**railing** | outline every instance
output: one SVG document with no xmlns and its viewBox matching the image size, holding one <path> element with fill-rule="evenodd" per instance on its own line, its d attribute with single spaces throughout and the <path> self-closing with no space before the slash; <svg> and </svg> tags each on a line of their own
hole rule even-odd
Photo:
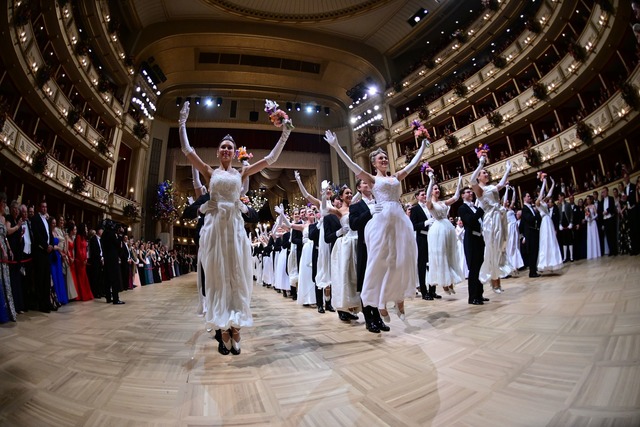
<svg viewBox="0 0 640 427">
<path fill-rule="evenodd" d="M 473 146 L 481 139 L 499 129 L 503 129 L 516 119 L 521 120 L 527 114 L 529 109 L 534 109 L 541 103 L 533 94 L 533 88 L 528 88 L 513 99 L 499 107 L 497 111 L 503 116 L 504 122 L 500 128 L 494 128 L 484 116 L 452 134 L 458 138 L 459 144 L 456 149 Z M 568 54 L 549 72 L 539 81 L 548 89 L 550 99 L 554 97 L 563 89 L 570 87 L 574 77 L 580 70 L 588 67 L 594 60 L 594 55 L 588 55 L 584 63 L 577 62 L 571 55 Z M 589 46 L 589 54 L 597 48 L 602 49 L 606 38 L 602 36 L 610 26 L 604 26 L 608 22 L 602 20 L 603 13 L 599 10 L 599 6 L 594 6 L 590 20 L 592 25 L 587 24 L 579 40 Z M 431 148 L 425 152 L 424 158 L 428 157 L 432 160 L 438 159 L 446 154 L 448 150 L 445 142 L 443 138 L 433 141 Z M 399 137 L 412 131 L 410 124 L 412 120 L 417 119 L 417 113 L 394 124 L 393 129 Z M 396 161 L 396 170 L 402 167 L 407 163 L 406 156 L 400 156 Z"/>
</svg>

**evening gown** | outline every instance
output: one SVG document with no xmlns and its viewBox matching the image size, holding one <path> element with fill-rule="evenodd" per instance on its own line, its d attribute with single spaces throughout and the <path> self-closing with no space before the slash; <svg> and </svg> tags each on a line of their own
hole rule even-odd
<svg viewBox="0 0 640 427">
<path fill-rule="evenodd" d="M 16 312 L 13 299 L 11 287 L 9 267 L 7 263 L 0 263 L 0 323 L 4 323 L 10 321 L 16 321 Z M 4 221 L 0 221 L 0 253 L 6 254 L 9 259 L 9 247 L 6 238 L 7 235 Z"/>
<path fill-rule="evenodd" d="M 67 294 L 69 301 L 77 299 L 78 295 L 76 282 L 77 284 L 76 272 L 73 263 L 65 262 L 63 266 L 66 272 L 65 274 Z M 67 254 L 74 254 L 74 242 L 70 239 L 66 239 L 66 246 Z"/>
<path fill-rule="evenodd" d="M 435 220 L 428 231 L 428 237 L 429 268 L 427 272 L 427 283 L 431 286 L 448 286 L 452 284 L 458 284 L 464 280 L 464 272 L 462 271 L 457 244 L 457 238 L 455 229 L 448 218 L 449 207 L 443 202 L 434 202 L 429 210 L 430 213 Z"/>
<path fill-rule="evenodd" d="M 482 232 L 485 243 L 484 261 L 480 269 L 479 278 L 482 284 L 505 277 L 512 273 L 513 269 L 508 260 L 506 254 L 506 250 L 508 231 L 505 208 L 501 206 L 499 194 L 497 186 L 492 185 L 488 185 L 483 188 L 482 196 L 477 198 L 480 202 L 480 206 L 484 211 Z"/>
<path fill-rule="evenodd" d="M 328 207 L 320 205 L 321 218 L 318 223 L 318 228 L 320 233 L 319 238 L 317 263 L 316 286 L 321 289 L 324 289 L 331 285 L 331 245 L 325 241 L 325 235 L 323 223 L 324 217 L 329 214 Z"/>
<path fill-rule="evenodd" d="M 597 212 L 594 205 L 589 205 L 585 207 L 585 219 L 587 223 L 586 234 L 587 259 L 593 259 L 601 256 L 601 248 L 597 222 Z"/>
<path fill-rule="evenodd" d="M 336 240 L 331 253 L 331 281 L 332 303 L 333 307 L 340 309 L 359 308 L 361 303 L 359 294 L 357 290 L 356 259 L 358 236 L 357 231 L 349 229 L 349 231 Z M 349 213 L 344 213 L 340 219 L 341 227 L 349 227 Z"/>
<path fill-rule="evenodd" d="M 469 272 L 464 251 L 464 238 L 465 232 L 464 227 L 455 226 L 455 230 L 457 239 L 457 244 L 458 256 L 463 273 L 465 278 L 468 278 L 468 274 Z"/>
<path fill-rule="evenodd" d="M 205 272 L 205 320 L 220 329 L 248 327 L 254 325 L 250 305 L 252 290 L 251 243 L 246 233 L 241 213 L 242 203 L 239 199 L 241 190 L 241 174 L 233 168 L 226 170 L 219 168 L 213 171 L 209 184 L 210 200 L 200 207 L 200 211 L 205 214 L 204 224 L 201 230 L 200 245 L 198 257 Z"/>
<path fill-rule="evenodd" d="M 50 253 L 51 273 L 53 284 L 58 302 L 63 305 L 68 303 L 68 295 L 66 281 L 63 274 L 61 256 L 59 251 L 55 250 Z M 60 241 L 59 237 L 54 237 L 53 241 L 54 245 L 58 245 Z"/>
<path fill-rule="evenodd" d="M 554 226 L 546 203 L 541 203 L 538 209 L 542 219 L 541 219 L 539 239 L 539 246 L 537 268 L 538 272 L 546 272 L 555 271 L 561 269 L 563 265 L 563 260 L 557 240 Z"/>
<path fill-rule="evenodd" d="M 312 304 L 316 304 L 315 285 L 312 276 L 313 246 L 313 241 L 308 239 L 309 226 L 307 225 L 303 231 L 303 247 L 299 265 L 298 268 L 298 280 L 297 299 L 296 301 L 298 305 Z"/>
<path fill-rule="evenodd" d="M 75 241 L 75 254 L 74 267 L 76 272 L 77 300 L 80 301 L 86 301 L 94 299 L 91 289 L 86 269 L 87 255 L 87 250 L 88 242 L 83 236 L 77 235 Z"/>
<path fill-rule="evenodd" d="M 515 270 L 522 268 L 524 264 L 520 251 L 519 234 L 517 220 L 515 212 L 510 209 L 507 212 L 508 233 L 506 250 L 509 263 Z"/>
<path fill-rule="evenodd" d="M 368 255 L 366 268 L 361 295 L 362 305 L 386 309 L 385 304 L 390 301 L 399 302 L 415 296 L 415 287 L 418 282 L 416 265 L 417 253 L 417 247 L 414 230 L 411 222 L 400 202 L 402 190 L 400 181 L 394 176 L 390 177 L 376 177 L 372 190 L 377 204 L 382 204 L 382 211 L 372 217 L 365 226 L 365 242 L 367 247 Z"/>
</svg>

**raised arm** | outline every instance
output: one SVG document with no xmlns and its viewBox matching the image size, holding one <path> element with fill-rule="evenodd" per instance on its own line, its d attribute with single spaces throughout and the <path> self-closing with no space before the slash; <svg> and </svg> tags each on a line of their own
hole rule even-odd
<svg viewBox="0 0 640 427">
<path fill-rule="evenodd" d="M 282 204 L 273 208 L 279 213 L 278 220 L 283 226 L 289 229 L 292 229 L 300 231 L 304 230 L 305 225 L 303 224 L 294 224 L 290 223 L 289 219 L 284 214 L 284 209 L 282 205 Z"/>
<path fill-rule="evenodd" d="M 304 198 L 311 203 L 318 207 L 320 207 L 320 201 L 309 193 L 308 192 L 302 183 L 301 180 L 299 172 L 296 170 L 294 173 L 295 178 L 301 192 Z"/>
<path fill-rule="evenodd" d="M 350 159 L 339 144 L 337 137 L 335 133 L 329 130 L 326 130 L 324 138 L 329 144 L 336 152 L 350 170 L 359 178 L 371 183 L 375 181 L 374 177 L 370 174 L 366 172 L 358 165 Z"/>
<path fill-rule="evenodd" d="M 555 186 L 555 181 L 550 176 L 551 183 L 552 183 L 549 189 L 549 191 L 546 196 L 547 199 L 552 197 L 554 188 Z"/>
<path fill-rule="evenodd" d="M 203 186 L 200 180 L 200 174 L 196 167 L 192 165 L 192 175 L 193 179 L 192 181 L 195 192 L 196 199 L 207 192 L 207 188 Z"/>
<path fill-rule="evenodd" d="M 283 130 L 281 135 L 279 139 L 274 147 L 270 153 L 262 159 L 253 164 L 244 167 L 242 173 L 242 177 L 243 181 L 246 177 L 253 175 L 257 173 L 276 162 L 283 149 L 284 146 L 292 130 L 286 126 L 282 126 Z"/>
<path fill-rule="evenodd" d="M 462 179 L 462 175 L 460 173 L 459 176 L 455 193 L 452 197 L 445 201 L 446 206 L 450 206 L 456 202 L 459 198 Z"/>
<path fill-rule="evenodd" d="M 403 169 L 396 173 L 396 178 L 399 180 L 403 180 L 419 163 L 426 148 L 426 139 L 423 139 L 420 147 L 418 151 L 414 156 L 409 164 Z"/>
<path fill-rule="evenodd" d="M 190 145 L 187 135 L 186 128 L 186 123 L 189 113 L 189 101 L 186 101 L 180 111 L 178 120 L 179 130 L 179 137 L 181 145 L 181 149 L 192 166 L 196 168 L 205 178 L 208 183 L 209 181 L 213 170 L 209 165 L 205 164 Z"/>
<path fill-rule="evenodd" d="M 543 200 L 544 196 L 544 192 L 546 188 L 546 177 L 545 177 L 542 182 L 542 186 L 539 193 L 538 197 L 535 202 L 535 205 L 539 207 L 542 200 Z"/>
<path fill-rule="evenodd" d="M 483 194 L 483 189 L 479 186 L 478 182 L 478 178 L 480 173 L 484 166 L 486 160 L 486 156 L 481 156 L 479 160 L 478 166 L 470 178 L 470 182 L 472 189 L 476 195 L 479 199 Z"/>
<path fill-rule="evenodd" d="M 515 188 L 511 187 L 510 187 L 513 193 L 510 205 L 510 208 L 514 208 L 516 200 L 516 193 Z"/>
<path fill-rule="evenodd" d="M 497 186 L 498 191 L 499 191 L 503 188 L 504 188 L 508 180 L 508 176 L 511 170 L 512 166 L 510 160 L 506 160 L 506 168 L 505 173 L 500 181 Z"/>
<path fill-rule="evenodd" d="M 435 181 L 433 170 L 430 167 L 427 171 L 429 179 L 429 183 L 426 192 L 426 205 L 428 209 L 432 209 L 433 208 L 432 199 L 432 192 Z"/>
</svg>

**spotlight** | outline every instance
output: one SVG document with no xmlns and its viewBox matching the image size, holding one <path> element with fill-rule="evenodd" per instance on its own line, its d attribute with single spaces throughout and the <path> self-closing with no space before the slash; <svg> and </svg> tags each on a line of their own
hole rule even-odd
<svg viewBox="0 0 640 427">
<path fill-rule="evenodd" d="M 219 108 L 222 104 L 222 99 L 223 98 L 219 97 L 217 99 L 217 105 Z"/>
<path fill-rule="evenodd" d="M 330 108 L 328 107 L 324 107 L 324 111 L 326 116 L 328 116 L 330 113 Z"/>
<path fill-rule="evenodd" d="M 295 105 L 295 109 L 296 111 L 300 111 L 301 110 L 301 106 L 300 103 L 296 103 Z"/>
<path fill-rule="evenodd" d="M 416 25 L 424 18 L 430 13 L 427 9 L 423 9 L 421 8 L 412 16 L 407 20 L 407 22 L 412 28 Z"/>
<path fill-rule="evenodd" d="M 313 111 L 313 107 L 309 105 L 310 106 L 306 106 L 305 111 L 308 113 L 312 113 Z"/>
<path fill-rule="evenodd" d="M 201 98 L 199 97 L 195 97 L 195 103 L 196 105 L 200 105 L 201 101 Z"/>
<path fill-rule="evenodd" d="M 291 111 L 292 109 L 292 104 L 291 102 L 287 102 L 286 105 L 286 109 L 287 111 Z"/>
<path fill-rule="evenodd" d="M 316 113 L 320 113 L 322 111 L 322 107 L 319 105 L 317 105 L 316 108 Z"/>
<path fill-rule="evenodd" d="M 211 98 L 206 98 L 205 100 L 205 104 L 208 108 L 209 107 L 213 105 L 213 102 Z"/>
<path fill-rule="evenodd" d="M 377 88 L 374 86 L 372 86 L 368 88 L 368 91 L 369 95 L 375 95 L 377 92 Z"/>
<path fill-rule="evenodd" d="M 180 107 L 182 103 L 182 97 L 177 97 L 176 100 L 176 106 Z"/>
</svg>

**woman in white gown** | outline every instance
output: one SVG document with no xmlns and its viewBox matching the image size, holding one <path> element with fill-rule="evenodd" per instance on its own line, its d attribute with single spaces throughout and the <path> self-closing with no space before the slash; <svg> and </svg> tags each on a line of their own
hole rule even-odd
<svg viewBox="0 0 640 427">
<path fill-rule="evenodd" d="M 516 215 L 514 209 L 516 198 L 516 193 L 514 188 L 510 186 L 507 186 L 503 201 L 503 205 L 507 212 L 507 216 L 508 232 L 506 252 L 508 261 L 513 270 L 511 274 L 515 276 L 520 268 L 524 266 L 524 263 L 520 252 L 519 233 Z M 508 194 L 511 189 L 512 193 L 513 193 L 511 201 L 509 201 Z"/>
<path fill-rule="evenodd" d="M 298 305 L 308 306 L 316 303 L 315 284 L 312 275 L 313 249 L 313 241 L 308 238 L 309 226 L 315 222 L 315 215 L 313 209 L 308 208 L 305 215 L 306 221 L 300 224 L 288 224 L 286 218 L 283 219 L 283 223 L 291 228 L 302 232 L 303 238 L 302 237 L 303 245 L 302 252 L 298 268 L 298 292 L 296 301 Z"/>
<path fill-rule="evenodd" d="M 325 134 L 325 139 L 332 147 L 355 175 L 369 184 L 380 210 L 366 225 L 364 234 L 368 253 L 367 263 L 361 295 L 362 305 L 377 307 L 385 320 L 389 320 L 386 304 L 391 301 L 396 302 L 396 311 L 401 320 L 405 319 L 404 308 L 404 298 L 414 298 L 417 279 L 416 261 L 417 257 L 417 247 L 412 224 L 405 212 L 400 200 L 402 192 L 401 182 L 419 163 L 428 141 L 424 139 L 419 150 L 409 164 L 394 175 L 387 176 L 389 162 L 387 154 L 381 148 L 370 153 L 370 160 L 376 171 L 375 175 L 369 174 L 351 160 L 339 145 L 336 135 L 329 130 Z"/>
<path fill-rule="evenodd" d="M 456 243 L 460 265 L 466 279 L 468 277 L 469 270 L 466 261 L 466 257 L 464 251 L 464 236 L 465 232 L 462 220 L 458 218 L 456 227 L 455 228 L 457 242 Z"/>
<path fill-rule="evenodd" d="M 593 197 L 589 195 L 586 199 L 585 209 L 584 207 L 586 224 L 587 244 L 587 259 L 593 259 L 601 256 L 601 250 L 600 239 L 598 231 L 597 218 L 598 216 L 596 208 L 593 201 Z"/>
<path fill-rule="evenodd" d="M 299 172 L 295 170 L 294 175 L 303 196 L 308 201 L 319 209 L 320 215 L 317 226 L 320 234 L 318 243 L 317 268 L 315 284 L 318 288 L 323 290 L 326 311 L 336 311 L 331 304 L 331 251 L 330 244 L 326 243 L 324 236 L 323 220 L 326 215 L 333 213 L 339 216 L 342 215 L 337 211 L 341 206 L 341 200 L 337 198 L 334 206 L 329 201 L 333 196 L 333 191 L 328 181 L 323 181 L 321 185 L 321 199 L 317 199 L 308 192 L 302 183 Z M 318 301 L 319 309 L 321 304 Z"/>
<path fill-rule="evenodd" d="M 547 181 L 544 177 L 539 196 L 535 203 L 540 213 L 541 217 L 539 240 L 539 246 L 537 268 L 538 272 L 550 272 L 560 270 L 563 265 L 563 260 L 558 243 L 554 226 L 550 215 L 550 211 L 547 202 L 552 198 L 555 181 L 551 179 L 552 184 L 546 197 L 544 193 Z"/>
<path fill-rule="evenodd" d="M 285 238 L 288 228 L 281 223 L 274 227 L 276 230 L 276 237 L 279 241 L 280 250 L 276 252 L 274 263 L 274 289 L 282 290 L 283 297 L 287 298 L 287 292 L 291 290 L 290 279 L 287 271 L 288 253 L 287 245 L 289 245 Z"/>
<path fill-rule="evenodd" d="M 435 220 L 429 229 L 428 236 L 429 268 L 427 272 L 427 282 L 429 286 L 442 286 L 444 291 L 450 295 L 455 293 L 454 286 L 464 280 L 464 274 L 461 267 L 457 245 L 456 231 L 448 218 L 449 207 L 459 199 L 462 176 L 459 176 L 458 182 L 454 196 L 444 201 L 440 201 L 440 188 L 435 182 L 433 170 L 428 167 L 429 182 L 426 193 L 426 206 L 432 216 Z"/>
<path fill-rule="evenodd" d="M 507 236 L 508 232 L 505 209 L 502 207 L 499 195 L 499 191 L 505 187 L 511 167 L 510 161 L 506 161 L 506 171 L 498 185 L 489 185 L 490 177 L 484 167 L 486 156 L 480 156 L 478 167 L 471 176 L 470 181 L 473 190 L 484 212 L 482 233 L 485 243 L 484 261 L 480 269 L 479 280 L 483 283 L 491 282 L 492 289 L 496 293 L 503 293 L 500 280 L 509 275 L 513 269 L 509 264 L 506 253 Z"/>
<path fill-rule="evenodd" d="M 186 123 L 189 112 L 188 100 L 180 111 L 178 123 L 181 148 L 187 159 L 204 177 L 209 184 L 210 200 L 200 207 L 200 211 L 205 214 L 204 224 L 201 230 L 198 258 L 204 271 L 206 302 L 205 320 L 221 330 L 221 339 L 218 349 L 221 354 L 240 354 L 240 328 L 253 326 L 253 319 L 250 307 L 252 288 L 251 243 L 246 233 L 241 211 L 247 207 L 239 200 L 242 189 L 242 183 L 245 178 L 258 172 L 274 163 L 279 156 L 289 135 L 290 131 L 287 126 L 283 126 L 283 132 L 274 149 L 264 158 L 249 166 L 243 167 L 241 172 L 230 166 L 235 156 L 236 144 L 230 136 L 225 136 L 218 146 L 219 167 L 214 169 L 201 160 L 189 143 L 186 130 Z M 198 280 L 202 276 L 198 272 Z"/>
</svg>

